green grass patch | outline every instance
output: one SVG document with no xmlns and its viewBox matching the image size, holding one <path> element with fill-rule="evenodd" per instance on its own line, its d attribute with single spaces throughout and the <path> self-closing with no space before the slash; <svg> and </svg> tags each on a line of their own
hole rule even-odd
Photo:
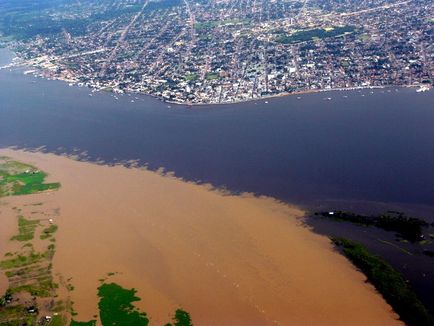
<svg viewBox="0 0 434 326">
<path fill-rule="evenodd" d="M 355 26 L 341 26 L 343 27 L 323 28 L 319 28 L 304 30 L 297 31 L 291 34 L 281 34 L 276 37 L 276 42 L 284 44 L 291 44 L 303 42 L 311 41 L 315 39 L 323 39 L 325 38 L 341 36 L 345 34 L 353 33 L 355 30 Z"/>
<path fill-rule="evenodd" d="M 196 74 L 188 74 L 190 75 L 186 75 L 185 78 L 186 81 L 196 81 L 198 79 L 198 75 Z"/>
<path fill-rule="evenodd" d="M 228 26 L 235 25 L 240 25 L 249 24 L 251 20 L 245 19 L 238 19 L 234 18 L 236 19 L 228 19 L 221 21 L 204 21 L 195 23 L 195 29 L 199 32 L 203 32 L 205 31 L 214 29 L 216 27 Z"/>
<path fill-rule="evenodd" d="M 41 236 L 40 234 L 40 239 L 42 240 L 46 239 L 50 237 L 58 230 L 58 226 L 53 224 L 43 230 Z"/>
<path fill-rule="evenodd" d="M 62 315 L 54 315 L 56 316 L 52 316 L 52 318 L 49 324 L 47 325 L 52 326 L 64 326 L 68 323 L 67 322 L 66 316 Z"/>
<path fill-rule="evenodd" d="M 198 22 L 194 24 L 195 29 L 199 32 L 203 32 L 203 31 L 212 29 L 220 24 L 219 23 L 218 21 L 204 21 L 202 22 Z"/>
<path fill-rule="evenodd" d="M 376 288 L 399 315 L 402 320 L 409 326 L 429 326 L 434 324 L 434 319 L 417 297 L 401 274 L 397 271 L 385 261 L 369 252 L 364 246 L 356 242 L 342 238 L 332 238 L 333 243 L 338 247 L 342 249 L 344 253 L 351 262 L 365 274 L 368 279 Z"/>
<path fill-rule="evenodd" d="M 44 298 L 51 297 L 54 290 L 58 287 L 57 284 L 52 281 L 51 277 L 50 275 L 47 279 L 39 280 L 38 281 L 32 284 L 28 284 L 10 288 L 11 293 L 13 294 L 22 292 L 26 292 L 33 296 L 42 297 Z"/>
<path fill-rule="evenodd" d="M 32 251 L 29 255 L 20 255 L 20 254 L 13 258 L 0 261 L 0 269 L 4 270 L 9 269 L 18 268 L 30 265 L 36 263 L 40 262 L 41 260 L 45 258 L 46 253 L 36 253 Z"/>
<path fill-rule="evenodd" d="M 46 173 L 38 170 L 33 166 L 5 158 L 0 158 L 0 197 L 4 196 L 21 195 L 31 194 L 49 190 L 59 189 L 60 185 L 59 183 L 45 183 Z"/>
<path fill-rule="evenodd" d="M 211 73 L 207 73 L 205 77 L 206 80 L 214 80 L 219 79 L 219 74 L 215 72 L 209 72 Z"/>
<path fill-rule="evenodd" d="M 23 305 L 12 305 L 10 306 L 0 307 L 0 325 L 5 326 L 13 326 L 32 325 L 36 325 L 36 314 L 29 314 L 27 311 L 27 307 Z"/>
<path fill-rule="evenodd" d="M 100 317 L 102 325 L 112 325 L 127 326 L 131 325 L 140 326 L 148 326 L 149 320 L 144 312 L 140 312 L 131 304 L 141 299 L 135 296 L 136 290 L 134 289 L 125 289 L 114 283 L 109 284 L 102 284 L 98 289 L 98 295 L 100 298 L 99 305 Z"/>
<path fill-rule="evenodd" d="M 19 216 L 18 220 L 18 224 L 19 234 L 12 237 L 11 240 L 24 241 L 28 241 L 33 239 L 36 228 L 39 224 L 40 220 L 33 220 L 27 219 L 22 216 Z"/>
</svg>

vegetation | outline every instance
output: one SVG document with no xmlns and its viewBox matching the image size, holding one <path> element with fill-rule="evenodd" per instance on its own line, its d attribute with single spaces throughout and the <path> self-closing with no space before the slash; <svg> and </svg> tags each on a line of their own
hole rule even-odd
<svg viewBox="0 0 434 326">
<path fill-rule="evenodd" d="M 57 231 L 58 227 L 58 226 L 53 224 L 43 230 L 41 235 L 40 238 L 42 240 L 49 238 Z"/>
<path fill-rule="evenodd" d="M 315 39 L 322 39 L 331 37 L 335 37 L 354 32 L 355 28 L 354 26 L 344 26 L 342 27 L 335 27 L 327 29 L 319 28 L 297 31 L 291 34 L 281 34 L 276 37 L 276 41 L 280 43 L 287 44 L 291 44 L 303 42 L 311 41 Z"/>
<path fill-rule="evenodd" d="M 215 72 L 209 72 L 211 73 L 207 73 L 205 77 L 205 79 L 210 80 L 220 79 L 219 78 L 219 74 Z"/>
<path fill-rule="evenodd" d="M 56 316 L 52 316 L 52 320 L 50 321 L 49 326 L 62 326 L 66 325 L 67 321 L 65 316 L 61 315 L 54 315 Z"/>
<path fill-rule="evenodd" d="M 419 300 L 402 275 L 386 262 L 380 258 L 370 253 L 363 245 L 344 238 L 332 238 L 332 240 L 337 247 L 341 248 L 349 260 L 365 274 L 368 279 L 377 289 L 400 316 L 403 321 L 410 326 L 429 326 L 434 324 L 434 319 Z"/>
<path fill-rule="evenodd" d="M 225 19 L 227 20 L 219 21 L 203 21 L 195 23 L 195 28 L 198 32 L 202 32 L 213 29 L 214 28 L 220 26 L 224 26 L 242 24 L 247 24 L 251 21 L 248 20 L 238 19 Z"/>
<path fill-rule="evenodd" d="M 36 325 L 36 315 L 28 312 L 26 305 L 16 305 L 10 306 L 0 307 L 0 325 L 5 326 L 13 326 L 32 325 Z"/>
<path fill-rule="evenodd" d="M 33 283 L 10 288 L 11 293 L 13 294 L 22 292 L 26 292 L 33 296 L 44 298 L 52 296 L 52 293 L 53 289 L 57 288 L 57 284 L 55 284 L 52 280 L 51 275 L 44 279 L 40 279 Z"/>
<path fill-rule="evenodd" d="M 28 241 L 33 239 L 36 227 L 38 226 L 40 221 L 38 220 L 33 220 L 27 219 L 22 216 L 18 216 L 18 224 L 19 234 L 12 237 L 11 240 L 24 241 Z"/>
<path fill-rule="evenodd" d="M 33 251 L 31 251 L 28 255 L 24 255 L 20 254 L 13 258 L 0 261 L 0 269 L 7 269 L 18 268 L 30 265 L 36 263 L 40 262 L 45 256 L 45 254 L 37 253 Z"/>
<path fill-rule="evenodd" d="M 412 242 L 423 240 L 422 228 L 428 226 L 428 223 L 424 220 L 412 217 L 408 217 L 401 213 L 397 212 L 390 212 L 376 216 L 368 216 L 342 211 L 337 211 L 332 213 L 328 212 L 314 213 L 317 215 L 342 221 L 346 221 L 366 226 L 375 226 L 388 231 L 396 231 L 402 238 Z"/>
<path fill-rule="evenodd" d="M 144 326 L 148 325 L 149 321 L 144 312 L 139 312 L 132 304 L 132 303 L 141 299 L 135 296 L 136 291 L 135 289 L 127 290 L 114 283 L 109 284 L 102 284 L 98 289 L 98 295 L 100 298 L 99 305 L 100 317 L 102 325 L 123 325 L 127 326 L 132 325 L 138 326 L 142 325 Z"/>
<path fill-rule="evenodd" d="M 5 295 L 0 298 L 0 325 L 27 325 L 29 326 L 42 324 L 46 325 L 47 321 L 43 319 L 38 321 L 38 308 L 35 301 L 29 303 L 28 296 L 22 294 L 27 293 L 35 299 L 37 298 L 54 303 L 53 310 L 59 313 L 52 318 L 48 325 L 60 326 L 66 325 L 66 315 L 61 313 L 65 308 L 58 310 L 60 306 L 56 304 L 54 300 L 58 286 L 53 280 L 51 261 L 55 253 L 55 245 L 47 241 L 48 246 L 46 250 L 41 252 L 36 252 L 31 241 L 38 227 L 42 227 L 40 220 L 33 220 L 25 219 L 22 215 L 18 215 L 18 226 L 19 234 L 11 238 L 12 241 L 28 241 L 16 252 L 10 252 L 5 255 L 5 259 L 0 262 L 0 269 L 4 270 L 5 274 L 8 279 L 9 287 Z M 44 234 L 49 234 L 50 238 L 57 229 L 57 226 L 51 225 L 43 230 Z M 8 168 L 13 172 L 28 166 L 15 162 L 12 170 L 11 165 Z M 14 208 L 17 214 L 21 213 L 21 208 Z"/>
<path fill-rule="evenodd" d="M 217 26 L 218 24 L 218 22 L 216 21 L 205 21 L 203 22 L 197 22 L 194 27 L 199 32 L 211 29 Z"/>
<path fill-rule="evenodd" d="M 76 321 L 73 319 L 72 318 L 70 325 L 71 326 L 94 326 L 96 325 L 96 321 L 94 320 L 86 322 L 80 322 Z"/>
<path fill-rule="evenodd" d="M 175 313 L 175 315 L 173 319 L 173 326 L 192 326 L 191 318 L 190 317 L 189 313 L 186 312 L 181 309 L 177 309 Z M 172 324 L 169 324 L 165 326 L 172 326 Z"/>
<path fill-rule="evenodd" d="M 117 284 L 113 283 L 103 283 L 98 289 L 98 295 L 100 299 L 99 303 L 100 319 L 103 326 L 115 325 L 128 326 L 132 325 L 136 326 L 144 325 L 148 325 L 149 321 L 145 312 L 140 312 L 131 304 L 141 299 L 135 296 L 136 290 L 132 289 L 128 290 L 123 288 Z M 192 322 L 189 313 L 181 309 L 177 309 L 173 318 L 173 323 L 166 324 L 166 326 L 192 326 Z M 94 320 L 89 322 L 81 324 L 71 324 L 71 326 L 76 325 L 93 325 Z"/>
<path fill-rule="evenodd" d="M 198 79 L 198 75 L 194 73 L 195 74 L 190 74 L 185 76 L 185 80 L 188 81 L 196 81 Z"/>
<path fill-rule="evenodd" d="M 161 10 L 182 5 L 182 1 L 180 0 L 163 0 L 159 1 L 154 1 L 150 2 L 146 8 L 147 11 L 157 10 Z"/>
<path fill-rule="evenodd" d="M 59 189 L 60 185 L 59 183 L 44 183 L 47 174 L 38 170 L 33 166 L 18 162 L 2 157 L 0 160 L 0 196 L 23 195 L 49 190 Z"/>
</svg>

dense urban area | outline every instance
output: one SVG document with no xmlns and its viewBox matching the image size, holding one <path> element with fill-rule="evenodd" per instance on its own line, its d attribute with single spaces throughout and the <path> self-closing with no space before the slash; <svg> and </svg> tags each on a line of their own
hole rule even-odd
<svg viewBox="0 0 434 326">
<path fill-rule="evenodd" d="M 0 44 L 14 50 L 19 56 L 12 64 L 31 66 L 43 77 L 65 80 L 69 83 L 116 92 L 136 92 L 149 94 L 171 102 L 194 104 L 199 103 L 223 103 L 248 100 L 291 93 L 330 89 L 400 85 L 414 85 L 428 88 L 433 84 L 434 61 L 434 2 L 430 0 L 353 0 L 167 0 L 93 0 L 72 2 L 64 0 L 44 0 L 36 2 L 25 1 L 0 4 Z"/>
</svg>

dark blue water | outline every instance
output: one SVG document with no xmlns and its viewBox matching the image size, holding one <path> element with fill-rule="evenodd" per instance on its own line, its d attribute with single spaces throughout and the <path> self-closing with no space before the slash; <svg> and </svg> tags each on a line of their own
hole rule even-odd
<svg viewBox="0 0 434 326">
<path fill-rule="evenodd" d="M 90 159 L 102 159 L 109 162 L 137 159 L 153 168 L 163 167 L 189 180 L 199 180 L 236 191 L 249 191 L 273 196 L 286 201 L 306 204 L 332 201 L 369 201 L 415 205 L 434 206 L 434 92 L 418 93 L 411 89 L 339 92 L 304 95 L 300 100 L 293 96 L 269 100 L 268 105 L 263 101 L 221 106 L 189 108 L 168 105 L 150 97 L 120 96 L 119 101 L 107 93 L 95 93 L 90 97 L 88 88 L 68 87 L 66 83 L 45 80 L 23 75 L 22 71 L 2 70 L 0 74 L 0 146 L 38 147 L 45 146 L 47 150 L 70 152 L 74 149 L 88 152 Z"/>
</svg>

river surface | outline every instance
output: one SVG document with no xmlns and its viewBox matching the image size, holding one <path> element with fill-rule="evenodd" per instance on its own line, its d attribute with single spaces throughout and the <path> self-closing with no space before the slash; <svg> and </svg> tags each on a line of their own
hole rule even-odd
<svg viewBox="0 0 434 326">
<path fill-rule="evenodd" d="M 16 146 L 20 148 L 34 149 L 42 147 L 45 151 L 80 155 L 82 159 L 111 163 L 123 163 L 133 160 L 152 169 L 164 168 L 187 180 L 209 183 L 236 192 L 251 192 L 272 197 L 310 209 L 349 209 L 364 212 L 398 210 L 434 221 L 434 92 L 418 93 L 413 89 L 395 88 L 386 89 L 326 92 L 269 99 L 229 105 L 187 107 L 167 104 L 149 96 L 131 95 L 116 95 L 104 92 L 94 92 L 84 87 L 71 87 L 60 81 L 52 81 L 23 74 L 24 69 L 2 69 L 0 73 L 0 147 Z M 394 234 L 340 223 L 309 219 L 315 230 L 328 235 L 348 236 L 361 242 L 388 260 L 410 280 L 416 291 L 430 309 L 434 311 L 433 291 L 434 261 L 421 253 L 424 248 L 406 244 L 406 249 L 414 251 L 415 255 L 410 256 L 383 241 L 394 242 Z M 9 62 L 13 56 L 10 52 L 0 49 L 0 66 Z M 429 244 L 426 248 L 433 250 L 433 245 Z"/>
</svg>

